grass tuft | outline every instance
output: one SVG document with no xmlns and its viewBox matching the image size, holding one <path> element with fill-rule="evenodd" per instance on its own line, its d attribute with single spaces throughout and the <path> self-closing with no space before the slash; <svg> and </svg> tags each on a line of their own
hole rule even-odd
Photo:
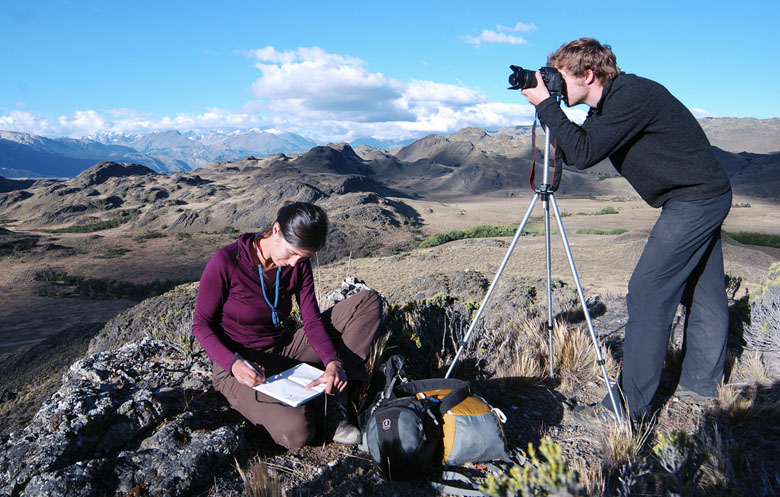
<svg viewBox="0 0 780 497">
<path fill-rule="evenodd" d="M 623 467 L 639 460 L 643 449 L 652 431 L 653 423 L 649 422 L 635 427 L 630 423 L 622 423 L 612 422 L 602 426 L 599 435 L 601 443 L 600 448 L 602 464 L 608 468 L 615 469 Z"/>
<path fill-rule="evenodd" d="M 245 495 L 248 497 L 283 497 L 285 494 L 281 484 L 278 478 L 273 470 L 269 469 L 266 463 L 258 455 L 249 462 L 248 468 L 243 469 L 236 460 L 236 468 L 243 482 Z"/>
</svg>

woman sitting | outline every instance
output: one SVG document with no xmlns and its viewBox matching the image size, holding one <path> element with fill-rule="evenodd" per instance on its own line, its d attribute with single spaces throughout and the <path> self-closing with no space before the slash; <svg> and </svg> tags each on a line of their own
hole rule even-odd
<svg viewBox="0 0 780 497">
<path fill-rule="evenodd" d="M 252 388 L 271 376 L 304 361 L 324 369 L 324 373 L 308 387 L 324 384 L 326 393 L 334 396 L 339 402 L 329 402 L 338 408 L 343 418 L 332 435 L 332 440 L 341 443 L 359 443 L 360 431 L 346 420 L 343 407 L 348 383 L 365 381 L 364 365 L 380 323 L 382 309 L 380 297 L 374 291 L 361 291 L 321 314 L 316 298 L 310 257 L 325 246 L 328 229 L 327 216 L 322 209 L 310 203 L 294 202 L 282 206 L 272 227 L 258 233 L 241 234 L 237 241 L 219 250 L 208 262 L 201 278 L 194 315 L 193 332 L 213 362 L 213 383 L 235 409 L 254 424 L 264 428 L 277 444 L 290 448 L 299 448 L 312 439 L 316 428 L 316 401 L 292 408 Z M 282 324 L 291 312 L 293 295 L 297 300 L 303 324 L 297 331 L 284 328 Z"/>
</svg>

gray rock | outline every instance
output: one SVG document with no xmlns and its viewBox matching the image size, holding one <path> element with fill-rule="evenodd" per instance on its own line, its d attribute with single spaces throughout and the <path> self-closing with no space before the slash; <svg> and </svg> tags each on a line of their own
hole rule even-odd
<svg viewBox="0 0 780 497">
<path fill-rule="evenodd" d="M 236 415 L 225 409 L 225 401 L 210 386 L 210 364 L 204 354 L 186 356 L 171 342 L 145 339 L 139 343 L 131 343 L 118 350 L 97 353 L 72 365 L 63 378 L 62 387 L 43 406 L 24 430 L 10 434 L 0 453 L 0 495 L 97 496 L 142 490 L 145 495 L 191 495 L 209 487 L 215 473 L 245 442 Z"/>
</svg>

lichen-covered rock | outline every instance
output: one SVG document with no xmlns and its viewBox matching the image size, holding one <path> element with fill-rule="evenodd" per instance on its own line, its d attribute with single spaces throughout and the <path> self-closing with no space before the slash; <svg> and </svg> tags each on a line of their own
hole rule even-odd
<svg viewBox="0 0 780 497">
<path fill-rule="evenodd" d="M 95 354 L 74 364 L 63 377 L 63 385 L 39 411 L 24 430 L 11 434 L 0 451 L 0 495 L 99 496 L 131 491 L 145 495 L 190 495 L 208 487 L 217 469 L 242 446 L 243 436 L 238 417 L 226 408 L 223 398 L 210 387 L 210 364 L 203 354 L 186 356 L 174 343 L 145 339 L 117 350 Z"/>
</svg>

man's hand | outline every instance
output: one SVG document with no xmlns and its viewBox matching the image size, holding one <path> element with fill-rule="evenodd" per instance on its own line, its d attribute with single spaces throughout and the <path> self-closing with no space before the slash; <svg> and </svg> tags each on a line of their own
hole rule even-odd
<svg viewBox="0 0 780 497">
<path fill-rule="evenodd" d="M 265 380 L 264 370 L 261 365 L 256 365 L 254 369 L 241 360 L 235 360 L 231 368 L 231 372 L 238 382 L 249 387 L 253 387 L 262 384 Z"/>
<path fill-rule="evenodd" d="M 543 101 L 550 97 L 550 94 L 539 71 L 536 72 L 537 85 L 536 87 L 525 89 L 521 91 L 521 92 L 532 105 L 536 106 Z"/>
<path fill-rule="evenodd" d="M 335 394 L 342 391 L 346 388 L 348 381 L 341 362 L 336 360 L 329 362 L 324 373 L 318 378 L 309 383 L 306 388 L 311 388 L 320 384 L 326 384 L 325 393 L 330 394 Z"/>
</svg>

